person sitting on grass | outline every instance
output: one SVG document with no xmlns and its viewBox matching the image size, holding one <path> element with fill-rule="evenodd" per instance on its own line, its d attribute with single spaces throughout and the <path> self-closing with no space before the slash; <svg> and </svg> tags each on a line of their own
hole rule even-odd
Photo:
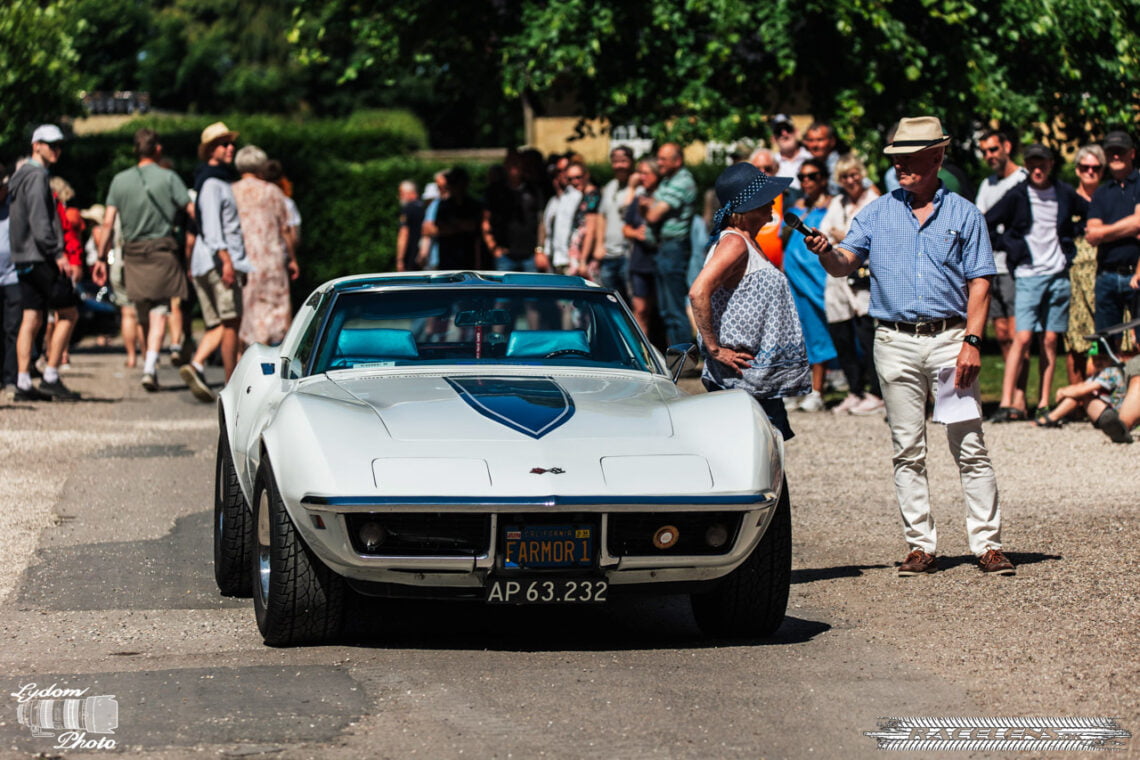
<svg viewBox="0 0 1140 760">
<path fill-rule="evenodd" d="M 1134 356 L 1124 364 L 1123 371 L 1125 379 L 1125 387 L 1123 400 L 1116 410 L 1124 430 L 1129 432 L 1140 423 L 1140 354 Z M 1109 432 L 1105 431 L 1107 435 L 1112 436 Z"/>
<path fill-rule="evenodd" d="M 1115 443 L 1132 443 L 1132 438 L 1118 412 L 1125 397 L 1126 384 L 1124 370 L 1112 361 L 1108 355 L 1098 353 L 1090 356 L 1089 361 L 1092 366 L 1089 373 L 1092 377 L 1086 381 L 1061 388 L 1056 392 L 1056 404 L 1047 414 L 1043 409 L 1039 413 L 1036 422 L 1039 427 L 1060 428 L 1064 418 L 1077 409 L 1083 409 L 1094 427 L 1103 431 Z"/>
</svg>

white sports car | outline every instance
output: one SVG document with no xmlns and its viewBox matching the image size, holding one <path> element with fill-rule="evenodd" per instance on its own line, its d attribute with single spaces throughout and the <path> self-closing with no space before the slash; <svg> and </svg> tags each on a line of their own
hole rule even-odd
<svg viewBox="0 0 1140 760">
<path fill-rule="evenodd" d="M 220 397 L 214 546 L 216 582 L 224 595 L 253 596 L 258 625 L 267 645 L 313 643 L 337 637 L 350 599 L 401 597 L 468 599 L 491 604 L 597 604 L 626 591 L 690 593 L 697 623 L 710 635 L 761 636 L 773 633 L 783 620 L 790 582 L 791 528 L 781 440 L 756 402 L 742 390 L 690 395 L 680 390 L 618 296 L 580 278 L 556 275 L 458 272 L 355 276 L 325 283 L 306 300 L 280 347 L 250 346 Z M 671 352 L 679 373 L 690 346 Z"/>
</svg>

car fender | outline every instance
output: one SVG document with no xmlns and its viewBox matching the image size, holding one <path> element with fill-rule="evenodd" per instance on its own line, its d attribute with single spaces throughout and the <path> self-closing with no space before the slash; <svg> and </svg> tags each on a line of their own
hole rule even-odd
<svg viewBox="0 0 1140 760">
<path fill-rule="evenodd" d="M 228 436 L 235 467 L 247 503 L 251 503 L 258 458 L 256 454 L 260 430 L 272 415 L 272 411 L 294 381 L 283 380 L 280 376 L 280 357 L 276 348 L 255 343 L 247 349 L 228 382 L 219 395 L 220 423 Z"/>
<path fill-rule="evenodd" d="M 390 437 L 380 419 L 370 407 L 344 392 L 334 396 L 336 385 L 323 378 L 314 378 L 314 392 L 310 393 L 302 386 L 283 398 L 270 421 L 261 432 L 261 455 L 268 456 L 277 480 L 278 487 L 287 507 L 295 506 L 306 493 L 331 494 L 349 493 L 366 494 L 376 492 L 372 463 L 379 443 Z"/>
<path fill-rule="evenodd" d="M 783 480 L 783 437 L 771 424 L 759 403 L 744 390 L 727 390 L 689 396 L 681 395 L 668 402 L 670 414 L 677 434 L 692 444 L 693 449 L 704 453 L 708 460 L 716 490 L 750 493 L 768 489 L 779 494 Z M 717 420 L 717 425 L 710 424 L 710 420 Z"/>
</svg>

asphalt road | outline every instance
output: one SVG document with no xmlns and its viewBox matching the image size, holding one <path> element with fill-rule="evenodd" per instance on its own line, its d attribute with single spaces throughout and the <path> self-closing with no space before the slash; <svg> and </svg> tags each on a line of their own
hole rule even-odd
<svg viewBox="0 0 1140 760">
<path fill-rule="evenodd" d="M 212 581 L 211 526 L 216 411 L 177 388 L 145 395 L 116 355 L 78 355 L 71 383 L 91 400 L 70 406 L 18 405 L 0 409 L 9 433 L 73 441 L 42 461 L 38 477 L 60 484 L 49 506 L 54 519 L 39 532 L 34 553 L 7 559 L 25 567 L 0 606 L 0 756 L 76 756 L 75 737 L 34 736 L 18 715 L 20 692 L 46 688 L 85 690 L 82 697 L 113 696 L 119 711 L 114 734 L 87 733 L 85 741 L 115 742 L 114 752 L 147 757 L 400 758 L 882 757 L 865 735 L 884 716 L 986 714 L 960 683 L 902 661 L 897 651 L 844 620 L 837 610 L 806 605 L 804 589 L 831 574 L 859 574 L 858 567 L 796 567 L 789 616 L 773 640 L 748 642 L 707 642 L 698 634 L 686 598 L 614 600 L 601 608 L 491 607 L 470 603 L 373 603 L 358 614 L 351 639 L 333 646 L 280 650 L 262 646 L 249 601 L 220 598 Z"/>
</svg>

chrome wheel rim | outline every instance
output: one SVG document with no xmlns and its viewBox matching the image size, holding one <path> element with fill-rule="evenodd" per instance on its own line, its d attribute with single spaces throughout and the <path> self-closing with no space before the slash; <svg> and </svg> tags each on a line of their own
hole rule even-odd
<svg viewBox="0 0 1140 760">
<path fill-rule="evenodd" d="M 267 489 L 262 489 L 258 506 L 257 535 L 258 567 L 259 572 L 258 582 L 262 600 L 267 600 L 269 595 L 270 575 L 270 538 L 269 499 Z"/>
</svg>

